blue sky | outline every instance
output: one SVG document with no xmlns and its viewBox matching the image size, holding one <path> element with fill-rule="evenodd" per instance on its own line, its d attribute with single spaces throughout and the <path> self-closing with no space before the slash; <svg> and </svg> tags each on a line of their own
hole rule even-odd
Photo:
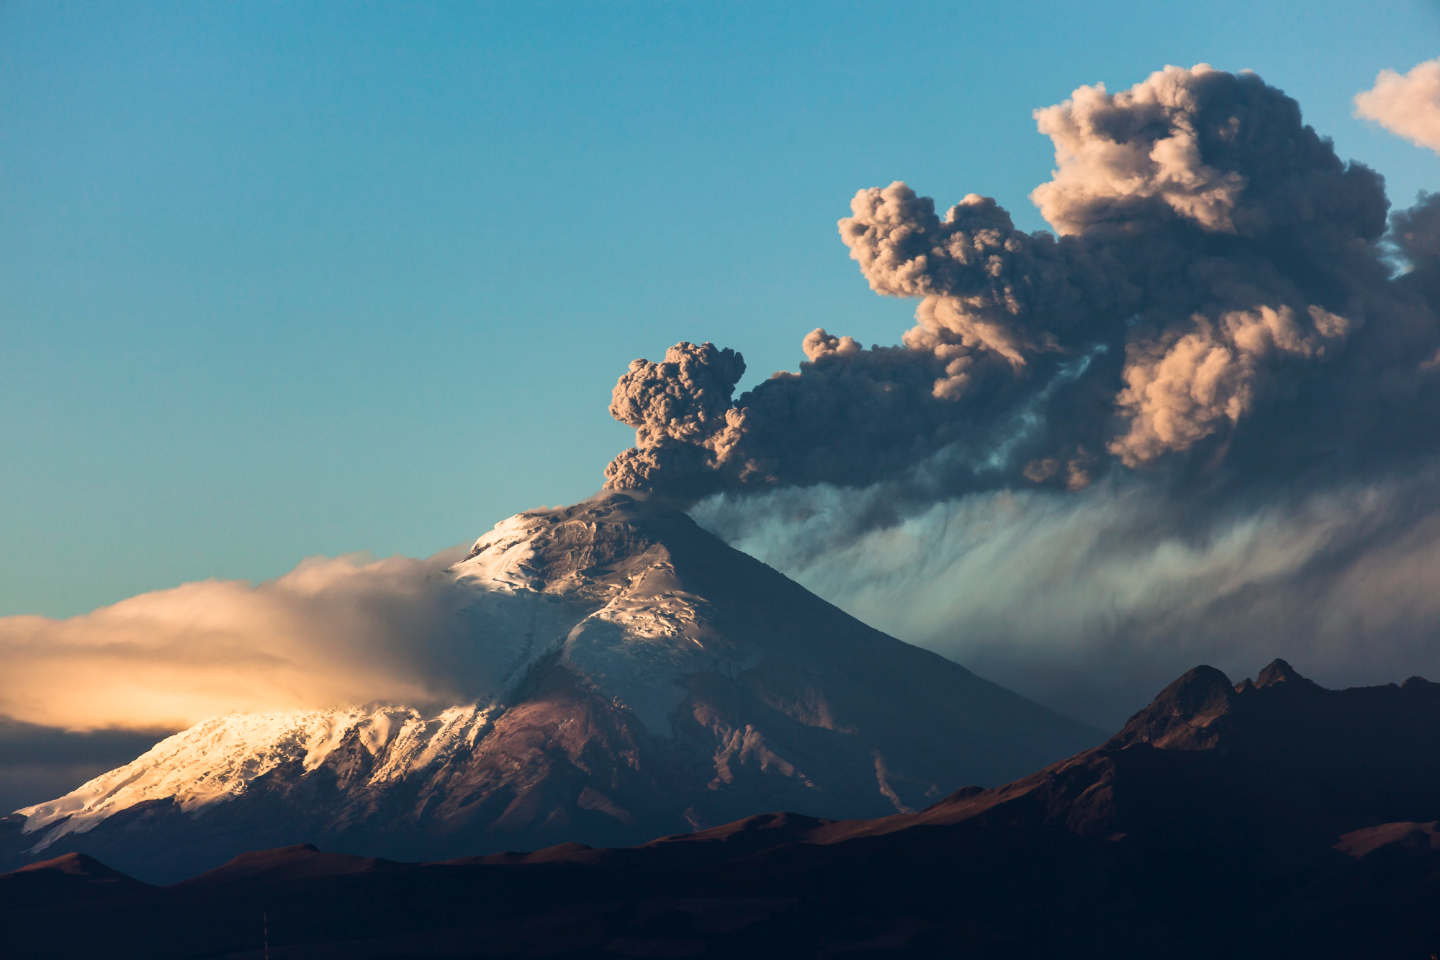
<svg viewBox="0 0 1440 960">
<path fill-rule="evenodd" d="M 856 189 L 903 179 L 944 207 L 970 191 L 996 196 L 1029 229 L 1044 226 L 1025 196 L 1049 175 L 1053 155 L 1030 115 L 1086 82 L 1126 88 L 1167 63 L 1253 69 L 1300 100 L 1309 123 L 1385 175 L 1397 205 L 1440 183 L 1438 158 L 1352 117 L 1351 97 L 1386 67 L 1405 70 L 1440 53 L 1440 5 L 1420 2 L 563 4 L 0 4 L 0 614 L 71 615 L 143 591 L 208 577 L 270 578 L 312 553 L 432 554 L 525 507 L 574 501 L 598 489 L 604 465 L 632 436 L 605 413 L 611 386 L 630 360 L 687 338 L 740 348 L 751 366 L 743 386 L 800 360 L 799 339 L 815 326 L 889 344 L 907 327 L 914 303 L 876 299 L 847 257 L 834 229 Z"/>
</svg>

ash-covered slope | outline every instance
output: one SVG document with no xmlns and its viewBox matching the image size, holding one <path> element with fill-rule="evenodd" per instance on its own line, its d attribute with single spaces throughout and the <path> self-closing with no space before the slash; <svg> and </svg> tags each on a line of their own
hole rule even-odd
<svg viewBox="0 0 1440 960">
<path fill-rule="evenodd" d="M 468 655 L 455 667 L 475 701 L 438 712 L 395 706 L 215 718 L 166 740 L 135 761 L 56 799 L 0 820 L 0 869 L 77 850 L 147 880 L 173 880 L 217 865 L 243 851 L 312 841 L 334 850 L 412 860 L 535 848 L 564 841 L 620 846 L 779 808 L 838 819 L 918 810 L 964 784 L 999 784 L 1101 740 L 1102 733 L 1046 710 L 943 659 L 867 627 L 762 563 L 725 545 L 675 509 L 624 494 L 606 494 L 573 507 L 524 513 L 500 524 L 445 576 L 452 620 L 471 642 Z"/>
</svg>

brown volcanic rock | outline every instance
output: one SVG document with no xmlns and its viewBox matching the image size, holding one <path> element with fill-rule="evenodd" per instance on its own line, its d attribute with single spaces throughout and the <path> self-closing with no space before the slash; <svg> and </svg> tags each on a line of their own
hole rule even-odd
<svg viewBox="0 0 1440 960">
<path fill-rule="evenodd" d="M 1281 836 L 1334 838 L 1365 825 L 1420 818 L 1440 811 L 1440 686 L 1415 677 L 1401 685 L 1329 691 L 1301 677 L 1282 660 L 1261 671 L 1260 682 L 1234 685 L 1215 668 L 1197 667 L 1175 681 L 1107 743 L 1000 788 L 954 795 L 913 818 L 890 818 L 853 831 L 893 830 L 919 823 L 956 824 L 972 819 L 1061 827 L 1078 835 L 1160 843 L 1250 842 L 1273 846 Z"/>
</svg>

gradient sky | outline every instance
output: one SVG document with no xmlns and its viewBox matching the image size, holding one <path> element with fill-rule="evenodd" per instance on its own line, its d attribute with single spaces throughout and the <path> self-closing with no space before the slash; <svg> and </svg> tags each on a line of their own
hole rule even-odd
<svg viewBox="0 0 1440 960">
<path fill-rule="evenodd" d="M 869 342 L 895 343 L 915 305 L 873 296 L 834 228 L 857 189 L 904 179 L 943 208 L 970 191 L 995 196 L 1030 230 L 1044 226 L 1025 196 L 1049 176 L 1053 155 L 1030 113 L 1098 80 L 1118 91 L 1166 64 L 1251 68 L 1299 100 L 1310 124 L 1386 176 L 1392 201 L 1405 206 L 1437 173 L 1437 157 L 1352 117 L 1351 98 L 1387 67 L 1403 70 L 1440 53 L 1440 6 L 1435 3 L 1091 3 L 483 4 L 0 4 L 0 613 L 68 616 L 147 590 L 208 577 L 268 579 L 315 553 L 432 554 L 523 508 L 577 500 L 598 489 L 604 464 L 633 437 L 604 411 L 615 379 L 635 356 L 657 357 L 680 338 L 740 348 L 751 366 L 742 388 L 801 359 L 799 339 L 816 325 Z"/>
</svg>

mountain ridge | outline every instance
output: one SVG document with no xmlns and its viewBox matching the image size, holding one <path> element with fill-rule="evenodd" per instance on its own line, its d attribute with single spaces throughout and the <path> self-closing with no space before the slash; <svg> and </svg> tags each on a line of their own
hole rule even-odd
<svg viewBox="0 0 1440 960">
<path fill-rule="evenodd" d="M 503 853 L 428 864 L 368 863 L 303 847 L 257 853 L 203 878 L 160 890 L 119 891 L 99 905 L 88 899 L 0 909 L 40 947 L 32 956 L 83 957 L 92 942 L 123 943 L 150 917 L 167 924 L 144 956 L 240 955 L 261 945 L 248 919 L 269 908 L 278 957 L 463 956 L 967 956 L 992 960 L 1064 956 L 1094 960 L 1237 958 L 1424 959 L 1440 947 L 1440 828 L 1440 744 L 1408 736 L 1440 725 L 1440 685 L 1414 678 L 1404 684 L 1330 691 L 1308 682 L 1282 661 L 1238 686 L 1212 667 L 1195 668 L 1170 685 L 1110 740 L 1006 785 L 961 789 L 923 811 L 860 821 L 830 821 L 784 813 L 761 815 L 624 849 L 593 849 L 572 843 L 529 853 Z M 82 907 L 89 922 L 56 939 L 46 922 Z M 44 870 L 31 870 L 20 882 L 39 884 Z"/>
</svg>

